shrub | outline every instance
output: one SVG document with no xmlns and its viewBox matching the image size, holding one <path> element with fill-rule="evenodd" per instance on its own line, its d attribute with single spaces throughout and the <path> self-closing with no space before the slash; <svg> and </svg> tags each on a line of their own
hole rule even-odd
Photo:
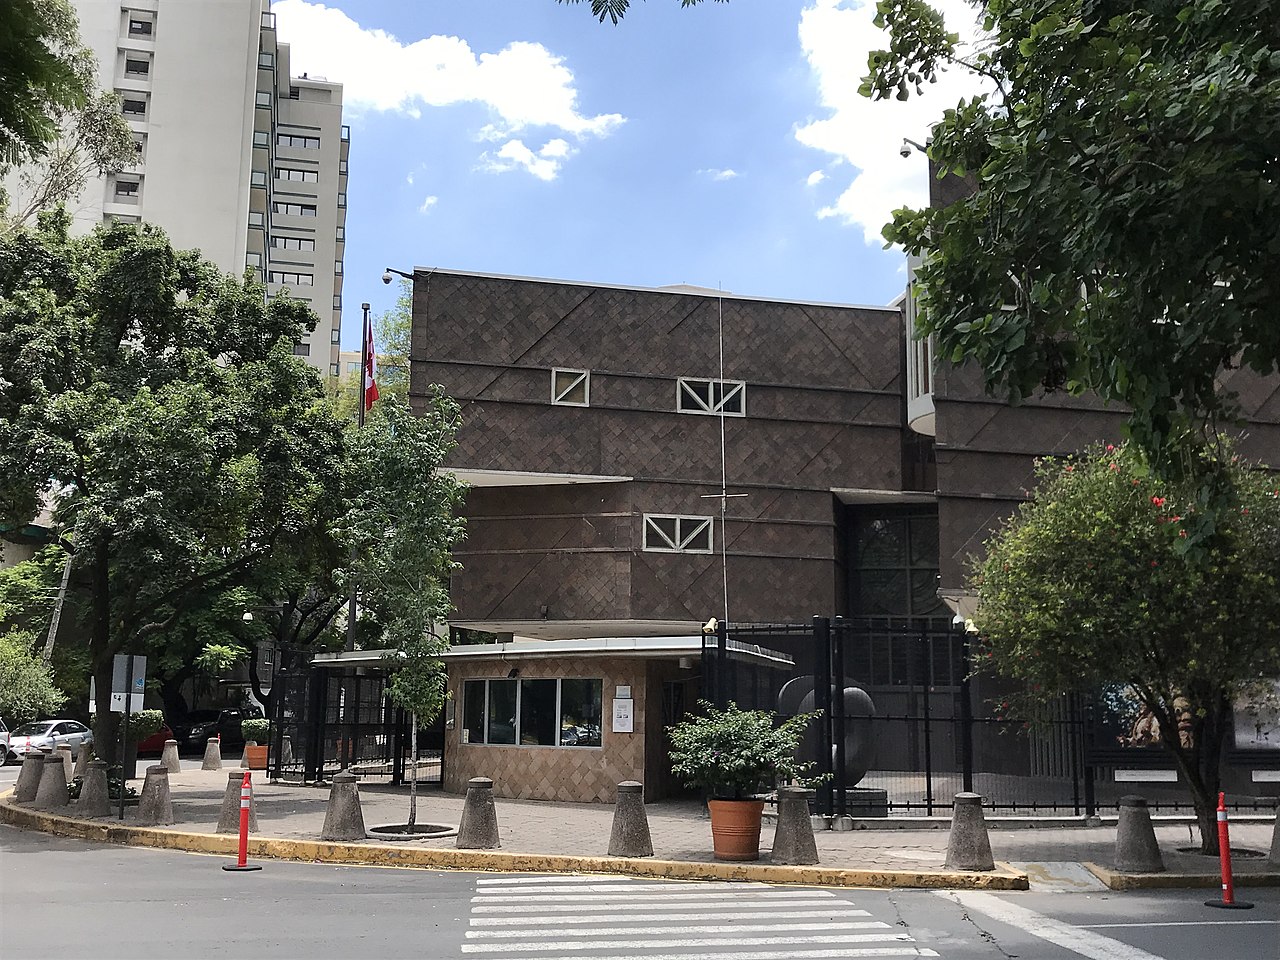
<svg viewBox="0 0 1280 960">
<path fill-rule="evenodd" d="M 131 714 L 128 721 L 129 737 L 132 742 L 139 743 L 144 740 L 159 732 L 165 723 L 163 712 L 157 709 L 146 709 L 135 713 Z"/>
<path fill-rule="evenodd" d="M 243 719 L 241 725 L 241 732 L 246 741 L 251 740 L 260 743 L 265 742 L 269 731 L 269 721 L 263 718 Z"/>
</svg>

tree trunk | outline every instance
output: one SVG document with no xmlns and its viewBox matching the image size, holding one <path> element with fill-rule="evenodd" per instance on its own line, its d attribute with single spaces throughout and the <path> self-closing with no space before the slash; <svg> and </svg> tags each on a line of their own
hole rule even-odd
<svg viewBox="0 0 1280 960">
<path fill-rule="evenodd" d="M 1207 711 L 1205 716 L 1193 726 L 1191 743 L 1183 746 L 1175 722 L 1173 735 L 1165 739 L 1165 743 L 1174 755 L 1176 763 L 1186 780 L 1191 793 L 1201 839 L 1200 850 L 1202 854 L 1215 856 L 1219 854 L 1217 826 L 1217 809 L 1221 778 L 1220 762 L 1227 725 L 1223 721 L 1222 704 L 1218 703 Z"/>
<path fill-rule="evenodd" d="M 274 717 L 272 698 L 272 693 L 264 690 L 258 669 L 259 651 L 257 643 L 252 645 L 249 661 L 249 674 L 251 689 L 255 698 L 260 702 L 268 718 Z"/>
<path fill-rule="evenodd" d="M 189 713 L 189 707 L 184 696 L 181 691 L 182 684 L 195 673 L 194 668 L 184 668 L 166 678 L 161 682 L 159 691 L 162 701 L 166 721 L 176 721 L 181 719 Z"/>
<path fill-rule="evenodd" d="M 417 713 L 412 711 L 410 717 L 411 721 L 410 744 L 411 749 L 410 794 L 410 803 L 408 823 L 410 834 L 416 822 L 417 784 L 418 780 Z"/>
</svg>

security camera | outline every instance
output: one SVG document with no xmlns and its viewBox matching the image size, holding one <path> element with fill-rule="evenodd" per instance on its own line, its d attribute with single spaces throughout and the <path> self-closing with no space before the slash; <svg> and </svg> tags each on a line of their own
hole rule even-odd
<svg viewBox="0 0 1280 960">
<path fill-rule="evenodd" d="M 387 285 L 391 284 L 393 278 L 389 271 L 385 271 L 382 275 L 382 282 Z"/>
<path fill-rule="evenodd" d="M 905 139 L 900 147 L 899 152 L 900 156 L 905 159 L 910 157 L 912 152 L 912 148 Z"/>
</svg>

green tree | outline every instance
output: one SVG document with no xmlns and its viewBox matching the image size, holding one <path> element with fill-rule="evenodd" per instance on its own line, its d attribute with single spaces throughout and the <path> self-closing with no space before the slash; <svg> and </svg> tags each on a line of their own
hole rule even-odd
<svg viewBox="0 0 1280 960">
<path fill-rule="evenodd" d="M 282 296 L 267 301 L 261 286 L 224 275 L 193 252 L 175 251 L 156 227 L 105 226 L 86 238 L 70 239 L 65 214 L 42 215 L 37 231 L 19 231 L 0 240 L 0 526 L 15 527 L 34 516 L 42 496 L 51 495 L 60 543 L 75 556 L 74 572 L 86 598 L 87 646 L 98 697 L 95 738 L 105 752 L 115 749 L 115 716 L 108 711 L 113 654 L 142 651 L 192 611 L 247 580 L 273 553 L 294 551 L 310 535 L 316 507 L 342 485 L 343 426 L 333 415 L 317 374 L 292 354 L 292 346 L 316 321 L 305 305 Z"/>
<path fill-rule="evenodd" d="M 454 443 L 459 420 L 457 404 L 437 393 L 417 415 L 412 411 L 405 396 L 394 392 L 376 404 L 364 428 L 351 431 L 347 514 L 339 530 L 353 557 L 348 574 L 359 587 L 361 605 L 381 636 L 381 646 L 391 651 L 386 662 L 394 669 L 388 693 L 395 704 L 411 713 L 411 787 L 409 827 L 416 823 L 417 733 L 418 723 L 430 723 L 439 714 L 445 699 L 445 672 L 440 656 L 448 647 L 448 639 L 436 633 L 449 611 L 448 578 L 456 566 L 450 551 L 463 536 L 464 524 L 458 513 L 463 494 L 462 484 L 451 474 L 439 469 Z"/>
<path fill-rule="evenodd" d="M 615 25 L 620 21 L 630 7 L 630 0 L 589 0 L 592 14 L 596 16 L 602 24 L 607 17 Z M 698 4 L 702 0 L 681 0 L 681 7 L 687 7 Z M 557 0 L 557 2 L 574 4 L 583 2 L 583 0 Z M 728 0 L 717 0 L 717 2 L 728 2 Z"/>
<path fill-rule="evenodd" d="M 79 44 L 76 16 L 68 0 L 9 0 L 0 7 L 0 164 L 11 164 L 42 155 L 57 136 L 57 116 L 64 111 L 77 109 L 88 103 L 94 89 L 94 61 Z"/>
<path fill-rule="evenodd" d="M 65 694 L 56 686 L 51 668 L 45 664 L 37 651 L 38 639 L 33 632 L 10 629 L 0 633 L 0 715 L 7 717 L 16 725 L 44 714 L 55 713 L 66 700 Z"/>
<path fill-rule="evenodd" d="M 1028 707 L 1072 693 L 1095 693 L 1109 686 L 1127 685 L 1159 723 L 1163 741 L 1190 788 L 1206 853 L 1217 852 L 1215 812 L 1224 742 L 1232 731 L 1233 707 L 1263 679 L 1280 675 L 1280 491 L 1275 478 L 1234 458 L 1220 465 L 1238 491 L 1240 504 L 1232 516 L 1220 518 L 1201 558 L 1179 549 L 1204 504 L 1192 480 L 1173 482 L 1158 479 L 1135 446 L 1096 448 L 1066 460 L 1039 463 L 1039 483 L 1031 498 L 993 537 L 972 581 L 979 599 L 975 623 L 980 632 L 976 659 L 981 667 L 1021 682 Z"/>
<path fill-rule="evenodd" d="M 1147 452 L 1156 471 L 1172 479 L 1189 469 L 1207 471 L 1200 481 L 1215 509 L 1201 512 L 1187 542 L 1198 546 L 1235 504 L 1220 457 L 1201 455 L 1197 448 L 1237 414 L 1237 403 L 1217 382 L 1221 370 L 1243 364 L 1264 375 L 1280 363 L 1280 328 L 1273 319 L 1280 294 L 1280 255 L 1274 225 L 1280 218 L 1276 157 L 1280 155 L 1280 1 L 1229 4 L 1214 0 L 1143 3 L 1112 0 L 973 0 L 986 37 L 976 49 L 966 49 L 924 0 L 880 0 L 876 22 L 890 31 L 889 48 L 871 53 L 864 95 L 906 99 L 946 68 L 968 71 L 991 91 L 961 101 L 934 124 L 928 152 L 938 175 L 968 176 L 975 190 L 948 207 L 897 210 L 884 236 L 925 259 L 917 274 L 919 333 L 935 335 L 941 358 L 979 363 L 989 389 L 1017 401 L 1042 390 L 1090 391 L 1131 408 L 1130 434 Z"/>
</svg>

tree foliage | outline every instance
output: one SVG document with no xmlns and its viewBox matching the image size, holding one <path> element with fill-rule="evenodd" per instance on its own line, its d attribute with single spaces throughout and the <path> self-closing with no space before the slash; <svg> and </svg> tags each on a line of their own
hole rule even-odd
<svg viewBox="0 0 1280 960">
<path fill-rule="evenodd" d="M 88 648 L 98 688 L 98 725 L 114 726 L 108 706 L 112 654 L 139 651 L 213 597 L 252 578 L 255 567 L 273 554 L 297 550 L 313 529 L 318 506 L 341 489 L 342 424 L 333 416 L 317 374 L 292 354 L 292 346 L 316 321 L 305 305 L 280 297 L 267 301 L 260 286 L 223 275 L 193 252 L 175 251 L 155 227 L 105 226 L 86 238 L 70 239 L 65 215 L 42 215 L 39 228 L 0 239 L 0 524 L 14 528 L 34 516 L 42 496 L 51 492 L 61 543 L 75 555 L 75 574 L 87 597 Z M 113 730 L 98 731 L 105 750 L 114 742 Z"/>
<path fill-rule="evenodd" d="M 1027 700 L 1046 703 L 1064 695 L 1122 684 L 1132 689 L 1165 731 L 1185 730 L 1186 736 L 1162 738 L 1191 788 L 1207 850 L 1216 849 L 1216 831 L 1212 827 L 1223 744 L 1232 730 L 1233 707 L 1263 678 L 1280 675 L 1280 490 L 1276 478 L 1231 457 L 1223 465 L 1240 497 L 1234 514 L 1220 519 L 1202 557 L 1179 549 L 1197 513 L 1207 509 L 1193 481 L 1160 480 L 1135 446 L 1095 448 L 1068 460 L 1041 462 L 1034 494 L 987 544 L 987 556 L 976 568 L 978 664 L 1022 683 Z"/>
<path fill-rule="evenodd" d="M 51 668 L 42 662 L 38 649 L 38 637 L 30 631 L 11 629 L 0 633 L 0 714 L 15 724 L 56 712 L 66 699 L 64 693 L 56 686 Z"/>
<path fill-rule="evenodd" d="M 614 25 L 618 24 L 630 7 L 630 0 L 589 0 L 592 14 L 603 23 L 607 17 Z M 680 0 L 682 8 L 698 4 L 702 0 Z M 563 4 L 574 4 L 584 2 L 584 0 L 556 0 Z M 717 2 L 728 2 L 728 0 L 717 0 Z"/>
<path fill-rule="evenodd" d="M 884 236 L 925 259 L 917 274 L 920 333 L 935 335 L 942 358 L 980 363 L 989 388 L 1018 400 L 1043 390 L 1089 391 L 1131 407 L 1130 432 L 1163 475 L 1216 467 L 1220 460 L 1194 452 L 1204 436 L 1237 413 L 1237 404 L 1217 382 L 1221 370 L 1243 364 L 1265 375 L 1280 363 L 1280 330 L 1274 308 L 1280 297 L 1280 177 L 1280 1 L 1244 3 L 1203 0 L 1138 3 L 1125 0 L 973 0 L 986 39 L 968 51 L 924 0 L 880 0 L 876 23 L 889 29 L 890 47 L 871 54 L 864 95 L 905 99 L 946 68 L 970 71 L 992 91 L 959 102 L 934 125 L 928 153 L 939 175 L 969 176 L 977 189 L 948 207 L 897 210 Z M 1211 536 L 1217 511 L 1206 511 L 1188 537 L 1194 544 Z"/>
</svg>

